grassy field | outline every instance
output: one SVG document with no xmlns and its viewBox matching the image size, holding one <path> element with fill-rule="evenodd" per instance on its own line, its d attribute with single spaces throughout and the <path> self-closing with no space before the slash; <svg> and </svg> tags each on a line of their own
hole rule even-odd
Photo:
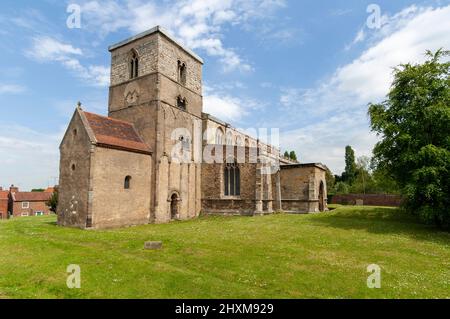
<svg viewBox="0 0 450 319">
<path fill-rule="evenodd" d="M 260 217 L 206 217 L 195 220 L 161 225 L 148 225 L 115 230 L 89 231 L 56 227 L 54 216 L 22 218 L 0 222 L 0 298 L 439 298 L 450 298 L 450 234 L 422 225 L 395 209 L 383 208 L 339 207 L 332 212 L 314 215 L 286 215 L 282 214 Z M 382 289 L 368 289 L 366 283 L 368 274 L 365 268 L 370 264 L 378 264 L 382 270 Z M 70 264 L 78 264 L 81 268 L 81 289 L 68 289 L 66 267 Z M 144 242 L 150 240 L 163 240 L 164 248 L 159 251 L 147 251 L 143 249 Z"/>
</svg>

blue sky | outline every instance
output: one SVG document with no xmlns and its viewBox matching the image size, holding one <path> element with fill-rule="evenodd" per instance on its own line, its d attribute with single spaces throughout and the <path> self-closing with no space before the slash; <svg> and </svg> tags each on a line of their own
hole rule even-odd
<svg viewBox="0 0 450 319">
<path fill-rule="evenodd" d="M 336 1 L 242 0 L 149 1 L 133 0 L 62 1 L 58 0 L 24 1 L 3 0 L 0 7 L 0 185 L 7 186 L 13 183 L 25 189 L 50 185 L 57 181 L 59 157 L 58 146 L 77 101 L 81 100 L 86 110 L 106 115 L 110 59 L 107 46 L 159 24 L 204 58 L 204 110 L 242 128 L 280 128 L 282 149 L 294 149 L 302 162 L 322 162 L 339 174 L 344 168 L 344 146 L 353 145 L 357 156 L 370 155 L 377 138 L 368 130 L 367 103 L 382 101 L 389 87 L 392 68 L 402 62 L 421 62 L 426 49 L 450 48 L 450 1 L 382 1 L 340 0 Z M 68 28 L 66 22 L 69 15 L 67 8 L 69 4 L 78 4 L 81 9 L 81 28 Z M 372 20 L 374 11 L 366 12 L 370 3 L 380 8 L 380 19 Z"/>
</svg>

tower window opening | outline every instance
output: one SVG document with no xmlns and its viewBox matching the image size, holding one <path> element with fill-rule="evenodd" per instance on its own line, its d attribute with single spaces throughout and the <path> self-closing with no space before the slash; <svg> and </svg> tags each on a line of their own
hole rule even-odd
<svg viewBox="0 0 450 319">
<path fill-rule="evenodd" d="M 187 84 L 186 83 L 186 64 L 178 60 L 178 82 L 183 85 Z"/>
<path fill-rule="evenodd" d="M 181 97 L 180 95 L 178 98 L 177 96 L 177 106 L 178 108 L 186 110 L 186 103 L 187 105 L 186 99 Z"/>
<path fill-rule="evenodd" d="M 134 51 L 133 50 L 131 55 L 130 62 L 130 79 L 133 79 L 138 77 L 139 73 L 139 59 L 137 53 Z"/>
</svg>

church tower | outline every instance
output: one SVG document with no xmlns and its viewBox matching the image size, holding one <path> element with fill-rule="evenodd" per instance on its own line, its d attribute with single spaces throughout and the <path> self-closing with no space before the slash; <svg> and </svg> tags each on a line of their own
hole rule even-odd
<svg viewBox="0 0 450 319">
<path fill-rule="evenodd" d="M 190 50 L 184 47 L 163 29 L 158 26 L 109 47 L 111 54 L 111 78 L 108 109 L 109 117 L 132 123 L 146 144 L 153 150 L 151 174 L 151 191 L 148 195 L 151 201 L 150 222 L 166 222 L 172 219 L 186 219 L 198 216 L 201 209 L 201 162 L 195 155 L 201 153 L 202 137 L 202 59 Z M 188 156 L 181 161 L 174 159 L 177 147 L 181 145 Z"/>
</svg>

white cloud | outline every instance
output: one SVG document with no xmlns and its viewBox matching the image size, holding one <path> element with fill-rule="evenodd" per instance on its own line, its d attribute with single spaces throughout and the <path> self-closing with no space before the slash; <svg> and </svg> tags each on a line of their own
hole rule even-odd
<svg viewBox="0 0 450 319">
<path fill-rule="evenodd" d="M 228 96 L 222 96 L 213 94 L 204 96 L 203 102 L 204 106 L 204 112 L 212 115 L 222 120 L 227 121 L 236 121 L 246 114 L 240 100 L 234 97 Z"/>
<path fill-rule="evenodd" d="M 2 183 L 8 183 L 5 186 L 9 184 L 14 184 L 25 190 L 30 190 L 31 188 L 44 187 L 57 183 L 58 165 L 58 159 L 59 157 L 58 148 L 63 132 L 61 131 L 55 135 L 40 133 L 25 127 L 6 123 L 0 123 L 0 176 L 2 176 Z"/>
<path fill-rule="evenodd" d="M 275 10 L 284 6 L 284 1 L 280 0 L 220 0 L 166 1 L 162 5 L 157 5 L 151 2 L 146 2 L 138 0 L 129 0 L 121 2 L 111 0 L 85 1 L 82 6 L 83 19 L 87 24 L 89 29 L 99 31 L 103 36 L 123 28 L 127 29 L 134 34 L 148 29 L 156 25 L 160 25 L 166 28 L 184 44 L 194 50 L 202 50 L 210 56 L 217 57 L 222 63 L 224 72 L 239 70 L 247 72 L 254 68 L 238 54 L 235 49 L 225 47 L 223 41 L 223 31 L 226 26 L 231 25 L 244 24 L 250 20 L 261 19 L 268 16 Z"/>
<path fill-rule="evenodd" d="M 27 89 L 26 88 L 20 85 L 12 84 L 4 84 L 0 83 L 0 95 L 3 94 L 18 94 L 23 92 Z"/>
<path fill-rule="evenodd" d="M 305 158 L 320 160 L 334 168 L 338 172 L 342 171 L 344 165 L 342 156 L 338 159 L 334 157 L 338 150 L 342 151 L 347 144 L 353 145 L 358 156 L 367 154 L 368 150 L 372 148 L 376 140 L 369 130 L 366 112 L 368 102 L 378 102 L 384 99 L 390 87 L 393 77 L 392 72 L 394 67 L 402 63 L 425 61 L 425 50 L 436 50 L 442 47 L 450 49 L 450 38 L 447 33 L 450 28 L 450 6 L 439 8 L 419 8 L 413 5 L 390 17 L 385 17 L 383 27 L 366 40 L 370 46 L 360 56 L 350 63 L 338 68 L 332 76 L 313 88 L 306 89 L 294 88 L 284 88 L 280 97 L 280 103 L 290 117 L 285 122 L 290 123 L 306 119 L 302 124 L 309 123 L 313 120 L 328 119 L 323 122 L 317 122 L 300 130 L 293 130 L 287 133 L 288 139 L 284 139 L 292 149 L 294 145 L 302 154 L 308 154 Z M 326 124 L 321 131 L 317 129 L 321 127 L 322 123 Z M 338 121 L 332 120 L 337 118 L 335 114 L 339 114 Z"/>
<path fill-rule="evenodd" d="M 79 59 L 83 56 L 83 51 L 79 48 L 74 47 L 70 44 L 64 43 L 48 36 L 37 36 L 33 38 L 32 47 L 25 52 L 25 55 L 40 62 L 57 62 L 62 64 L 66 68 L 73 72 L 74 75 L 86 81 L 86 83 L 90 85 L 103 87 L 109 85 L 109 67 L 96 65 L 83 66 Z"/>
</svg>

